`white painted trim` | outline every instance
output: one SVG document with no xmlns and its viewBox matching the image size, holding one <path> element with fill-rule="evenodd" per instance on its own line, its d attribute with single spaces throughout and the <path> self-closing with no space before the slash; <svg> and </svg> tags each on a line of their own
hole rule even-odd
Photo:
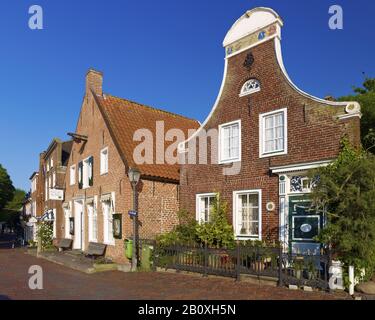
<svg viewBox="0 0 375 320">
<path fill-rule="evenodd" d="M 259 114 L 259 158 L 274 157 L 272 156 L 284 155 L 288 153 L 288 125 L 287 112 L 287 108 L 283 108 L 281 109 L 275 110 L 265 113 Z M 271 115 L 278 113 L 280 113 L 283 112 L 284 116 L 284 147 L 282 151 L 280 151 L 265 153 L 263 152 L 264 144 L 264 118 Z"/>
<path fill-rule="evenodd" d="M 77 172 L 77 168 L 76 164 L 74 164 L 70 166 L 69 171 L 69 182 L 70 186 L 72 186 L 76 184 Z M 73 167 L 74 169 L 74 182 L 72 182 L 72 174 L 71 174 Z"/>
<path fill-rule="evenodd" d="M 357 113 L 347 114 L 338 115 L 337 118 L 340 120 L 342 120 L 350 118 L 358 117 L 360 120 L 362 117 L 362 113 L 360 112 Z"/>
<path fill-rule="evenodd" d="M 265 38 L 266 39 L 259 40 L 259 41 L 245 47 L 237 51 L 230 54 L 225 57 L 226 60 L 243 52 L 248 50 L 252 48 L 275 38 L 279 37 L 281 36 L 277 33 L 270 36 Z M 263 29 L 264 28 L 260 28 L 258 31 L 261 29 Z M 227 45 L 226 49 L 228 47 Z M 270 25 L 272 25 L 271 23 Z"/>
<path fill-rule="evenodd" d="M 282 166 L 272 167 L 269 169 L 274 173 L 287 173 L 297 171 L 303 171 L 311 169 L 329 165 L 333 160 L 323 160 L 321 161 L 312 162 L 306 163 L 301 163 L 289 165 Z"/>
<path fill-rule="evenodd" d="M 217 193 L 204 193 L 200 194 L 196 194 L 196 221 L 199 223 L 201 223 L 200 214 L 200 199 L 206 197 L 216 197 Z"/>
<path fill-rule="evenodd" d="M 236 241 L 237 240 L 262 240 L 262 190 L 260 189 L 254 189 L 250 190 L 239 190 L 233 191 L 233 197 L 232 202 L 233 200 L 232 211 L 232 217 L 233 229 Z M 253 194 L 258 193 L 259 213 L 259 224 L 258 226 L 259 232 L 258 236 L 238 236 L 236 232 L 237 228 L 237 223 L 236 219 L 237 215 L 237 199 L 238 195 L 245 194 L 249 194 L 247 193 L 251 193 Z"/>
<path fill-rule="evenodd" d="M 277 61 L 284 75 L 288 81 L 291 86 L 299 93 L 304 96 L 313 100 L 314 101 L 334 106 L 346 106 L 349 104 L 355 104 L 358 109 L 358 106 L 360 111 L 360 105 L 358 102 L 352 101 L 345 102 L 331 101 L 326 100 L 316 97 L 305 92 L 299 88 L 293 83 L 288 74 L 284 65 L 282 57 L 281 43 L 280 39 L 276 37 L 274 41 L 275 41 L 275 46 Z"/>
<path fill-rule="evenodd" d="M 283 22 L 279 15 L 272 9 L 267 7 L 257 7 L 250 10 L 249 10 L 239 18 L 235 21 L 231 28 L 228 31 L 223 42 L 223 46 L 226 47 L 244 38 L 253 33 L 255 33 L 260 30 L 267 27 L 268 26 L 277 22 L 282 26 L 283 26 Z M 258 27 L 254 29 L 250 30 L 245 34 L 238 38 L 232 41 L 228 41 L 228 37 L 231 32 L 236 28 L 240 21 L 251 16 L 252 12 L 253 13 L 259 11 L 266 11 L 274 15 L 274 21 L 271 22 L 267 24 L 261 25 Z"/>
<path fill-rule="evenodd" d="M 225 58 L 224 71 L 221 86 L 217 97 L 213 107 L 211 111 L 205 120 L 194 134 L 186 140 L 184 142 L 180 143 L 182 149 L 185 149 L 186 144 L 191 140 L 195 138 L 199 133 L 206 125 L 210 119 L 217 108 L 223 92 L 228 69 L 228 60 L 226 59 Z"/>
<path fill-rule="evenodd" d="M 237 162 L 241 162 L 242 144 L 242 140 L 241 135 L 242 137 L 241 130 L 241 118 L 237 120 L 233 121 L 219 125 L 218 130 L 218 163 L 221 164 L 225 164 Z M 233 125 L 238 123 L 239 127 L 239 154 L 238 158 L 230 159 L 226 159 L 222 160 L 222 147 L 221 134 L 221 130 L 225 127 Z"/>
</svg>

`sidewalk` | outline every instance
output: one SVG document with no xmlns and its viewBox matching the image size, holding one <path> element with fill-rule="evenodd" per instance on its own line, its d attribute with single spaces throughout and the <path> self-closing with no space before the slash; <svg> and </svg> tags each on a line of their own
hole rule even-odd
<svg viewBox="0 0 375 320">
<path fill-rule="evenodd" d="M 41 254 L 37 255 L 36 249 L 27 249 L 26 253 L 49 261 L 87 274 L 97 273 L 95 272 L 113 271 L 120 270 L 118 271 L 130 272 L 130 265 L 120 265 L 113 263 L 108 264 L 101 263 L 89 258 L 85 257 L 82 253 L 75 251 L 64 251 L 66 252 L 50 251 L 42 252 Z"/>
</svg>

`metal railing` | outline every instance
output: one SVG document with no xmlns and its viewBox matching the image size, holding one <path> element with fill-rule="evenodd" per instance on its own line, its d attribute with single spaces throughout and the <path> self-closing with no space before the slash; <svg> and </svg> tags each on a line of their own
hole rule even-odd
<svg viewBox="0 0 375 320">
<path fill-rule="evenodd" d="M 282 247 L 272 246 L 267 247 L 261 246 L 256 246 L 239 243 L 233 248 L 211 248 L 207 245 L 189 244 L 183 244 L 163 245 L 153 240 L 143 241 L 139 244 L 146 243 L 153 246 L 152 263 L 154 270 L 158 267 L 161 268 L 200 273 L 204 276 L 211 275 L 216 275 L 235 278 L 239 280 L 242 275 L 246 275 L 269 278 L 277 281 L 279 285 L 287 285 L 308 286 L 325 290 L 328 289 L 330 257 L 328 253 L 321 253 L 317 255 L 295 254 L 284 253 Z"/>
</svg>

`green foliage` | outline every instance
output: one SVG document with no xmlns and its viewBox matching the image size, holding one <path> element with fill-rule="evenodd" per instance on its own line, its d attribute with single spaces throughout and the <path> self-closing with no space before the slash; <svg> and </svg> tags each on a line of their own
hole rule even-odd
<svg viewBox="0 0 375 320">
<path fill-rule="evenodd" d="M 161 246 L 168 246 L 176 243 L 183 244 L 189 244 L 196 243 L 198 240 L 196 233 L 196 229 L 197 223 L 189 213 L 185 210 L 180 210 L 178 213 L 179 223 L 172 231 L 158 236 L 157 240 Z"/>
<path fill-rule="evenodd" d="M 227 204 L 220 199 L 220 195 L 217 193 L 215 200 L 214 205 L 212 209 L 209 222 L 205 223 L 198 224 L 196 228 L 197 236 L 201 242 L 206 243 L 211 247 L 221 248 L 222 247 L 234 247 L 235 243 L 234 238 L 233 226 L 229 224 L 227 218 Z"/>
<path fill-rule="evenodd" d="M 334 255 L 346 265 L 354 265 L 357 270 L 365 268 L 367 277 L 371 276 L 375 269 L 375 155 L 360 149 L 354 149 L 345 139 L 342 144 L 342 150 L 337 160 L 329 166 L 311 171 L 311 176 L 319 175 L 320 183 L 313 189 L 312 198 L 318 210 L 324 210 L 327 215 L 327 226 L 322 230 L 317 239 L 321 242 L 331 245 Z"/>
<path fill-rule="evenodd" d="M 51 222 L 40 222 L 38 225 L 37 237 L 39 238 L 40 237 L 41 238 L 42 246 L 42 250 L 48 249 L 52 247 L 53 245 L 53 223 Z"/>
<path fill-rule="evenodd" d="M 10 202 L 7 203 L 6 208 L 9 209 L 16 210 L 20 210 L 22 207 L 22 205 L 26 195 L 26 192 L 20 189 L 17 189 L 14 191 L 13 198 Z"/>
<path fill-rule="evenodd" d="M 8 202 L 12 200 L 14 192 L 14 188 L 11 180 L 8 174 L 6 169 L 2 167 L 1 163 L 0 166 L 0 210 L 1 210 L 5 207 Z"/>
<path fill-rule="evenodd" d="M 375 78 L 366 78 L 363 84 L 363 88 L 354 88 L 355 95 L 351 95 L 342 97 L 337 100 L 342 101 L 356 101 L 360 103 L 361 107 L 362 116 L 361 121 L 361 137 L 362 143 L 365 149 L 370 149 L 368 150 L 375 154 L 375 88 Z"/>
<path fill-rule="evenodd" d="M 176 243 L 190 245 L 206 243 L 211 247 L 215 247 L 219 248 L 224 247 L 234 247 L 234 236 L 233 227 L 228 222 L 226 217 L 227 207 L 226 203 L 221 201 L 219 195 L 217 195 L 216 200 L 211 213 L 210 222 L 204 223 L 197 223 L 191 214 L 184 210 L 179 211 L 178 215 L 179 217 L 179 225 L 174 228 L 171 232 L 163 234 L 156 238 L 161 246 L 168 246 Z"/>
</svg>

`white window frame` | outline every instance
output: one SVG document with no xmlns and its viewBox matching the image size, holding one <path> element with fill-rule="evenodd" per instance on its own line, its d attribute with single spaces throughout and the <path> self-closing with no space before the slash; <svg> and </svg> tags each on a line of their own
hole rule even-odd
<svg viewBox="0 0 375 320">
<path fill-rule="evenodd" d="M 93 202 L 89 204 L 87 204 L 87 208 L 89 225 L 89 242 L 96 242 L 98 241 L 97 226 L 97 212 L 95 202 L 95 200 L 93 200 Z M 94 216 L 96 219 L 96 229 L 95 227 L 96 232 L 94 235 Z"/>
<path fill-rule="evenodd" d="M 111 201 L 102 201 L 103 224 L 103 243 L 109 245 L 115 245 L 115 240 L 113 235 L 113 213 L 112 208 Z M 106 211 L 105 206 L 109 206 L 107 210 Z"/>
<path fill-rule="evenodd" d="M 246 81 L 241 88 L 240 94 L 239 96 L 241 97 L 246 96 L 252 94 L 261 90 L 260 86 L 260 82 L 258 80 L 254 79 L 250 79 Z M 246 86 L 249 82 L 255 82 L 258 86 L 257 88 L 249 90 L 250 91 L 245 92 Z"/>
<path fill-rule="evenodd" d="M 237 240 L 262 240 L 262 190 L 260 189 L 254 189 L 250 190 L 247 190 L 233 191 L 233 210 L 232 214 L 233 218 L 233 227 L 236 241 Z M 237 225 L 238 219 L 237 215 L 238 211 L 238 198 L 240 195 L 244 195 L 245 194 L 258 194 L 258 221 L 259 219 L 258 226 L 259 234 L 256 236 L 244 236 L 239 234 L 238 229 L 238 223 Z"/>
<path fill-rule="evenodd" d="M 50 159 L 50 168 L 53 168 L 54 164 L 52 156 Z"/>
<path fill-rule="evenodd" d="M 53 172 L 52 177 L 52 188 L 55 188 L 56 186 L 56 174 L 57 173 Z"/>
<path fill-rule="evenodd" d="M 259 117 L 259 157 L 262 158 L 276 156 L 280 155 L 284 155 L 288 153 L 288 141 L 287 130 L 288 126 L 287 115 L 287 108 L 284 108 L 276 110 L 269 112 L 260 114 Z M 283 113 L 284 119 L 284 145 L 282 150 L 279 150 L 271 152 L 264 152 L 265 143 L 264 138 L 265 140 L 265 118 L 269 116 L 271 116 L 279 113 Z"/>
<path fill-rule="evenodd" d="M 241 161 L 242 146 L 241 145 L 241 135 L 242 137 L 241 130 L 241 119 L 237 120 L 219 125 L 219 136 L 218 147 L 219 155 L 218 160 L 219 158 L 219 164 L 232 163 Z M 237 158 L 224 159 L 222 158 L 223 152 L 223 146 L 222 137 L 223 139 L 222 130 L 226 127 L 231 126 L 237 124 L 238 124 L 239 136 L 238 135 L 239 142 L 238 140 L 239 145 L 238 156 Z"/>
<path fill-rule="evenodd" d="M 108 173 L 109 169 L 109 151 L 108 147 L 104 148 L 100 151 L 100 175 L 103 175 Z M 103 158 L 105 153 L 106 153 L 106 163 L 105 163 Z"/>
<path fill-rule="evenodd" d="M 69 173 L 70 171 L 70 185 L 72 186 L 76 184 L 76 177 L 77 173 L 76 169 L 76 165 L 74 164 L 75 165 L 71 165 L 70 169 Z M 73 171 L 74 169 L 74 173 L 73 175 Z"/>
<path fill-rule="evenodd" d="M 57 237 L 57 210 L 55 209 L 53 209 L 54 220 L 53 221 L 53 238 L 56 239 Z"/>
<path fill-rule="evenodd" d="M 82 167 L 83 172 L 82 177 L 83 177 L 82 182 L 82 189 L 86 189 L 90 188 L 90 181 L 89 183 L 91 170 L 89 163 L 89 161 L 91 157 L 92 156 L 88 157 L 82 161 L 83 165 L 83 169 Z"/>
<path fill-rule="evenodd" d="M 198 221 L 198 223 L 207 222 L 205 221 L 204 220 L 204 215 L 202 218 L 201 212 L 202 214 L 201 201 L 202 198 L 211 197 L 215 197 L 218 195 L 215 193 L 204 193 L 202 194 L 196 194 L 196 221 Z M 210 214 L 209 215 L 210 217 Z"/>
</svg>

